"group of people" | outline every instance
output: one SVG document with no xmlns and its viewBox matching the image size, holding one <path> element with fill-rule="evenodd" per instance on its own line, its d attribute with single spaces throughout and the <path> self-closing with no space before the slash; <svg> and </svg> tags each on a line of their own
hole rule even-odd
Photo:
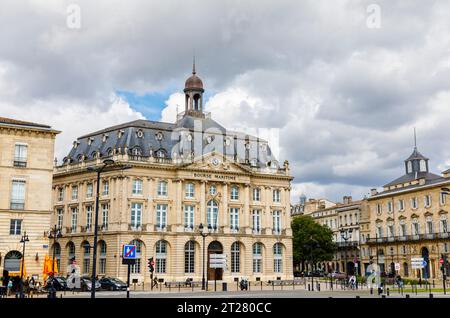
<svg viewBox="0 0 450 318">
<path fill-rule="evenodd" d="M 15 294 L 16 298 L 21 297 L 25 297 L 25 295 L 28 297 L 33 297 L 33 294 L 40 291 L 42 287 L 40 282 L 36 281 L 34 277 L 28 277 L 24 280 L 22 280 L 22 287 L 21 284 L 21 278 L 18 276 L 9 276 L 8 273 L 4 273 L 2 277 L 2 283 L 4 296 L 9 296 Z M 23 293 L 20 292 L 23 291 Z"/>
</svg>

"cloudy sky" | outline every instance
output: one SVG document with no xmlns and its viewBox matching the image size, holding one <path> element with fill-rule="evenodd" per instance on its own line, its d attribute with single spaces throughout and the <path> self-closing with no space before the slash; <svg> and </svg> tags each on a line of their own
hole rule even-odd
<svg viewBox="0 0 450 318">
<path fill-rule="evenodd" d="M 357 198 L 403 174 L 403 161 L 413 150 L 413 127 L 417 128 L 419 150 L 431 159 L 431 168 L 436 174 L 450 166 L 450 19 L 450 1 L 350 1 L 308 0 L 278 1 L 110 1 L 38 1 L 2 0 L 0 4 L 0 116 L 47 123 L 64 132 L 57 139 L 56 152 L 60 159 L 67 153 L 77 136 L 112 125 L 140 118 L 174 122 L 178 103 L 181 112 L 184 102 L 181 94 L 185 79 L 190 75 L 193 51 L 196 55 L 198 75 L 203 79 L 206 90 L 206 108 L 218 122 L 229 128 L 271 129 L 278 132 L 279 138 L 272 147 L 279 149 L 279 161 L 289 160 L 294 178 L 292 197 L 295 202 L 301 192 L 310 197 L 324 197 L 339 201 L 344 194 Z"/>
</svg>

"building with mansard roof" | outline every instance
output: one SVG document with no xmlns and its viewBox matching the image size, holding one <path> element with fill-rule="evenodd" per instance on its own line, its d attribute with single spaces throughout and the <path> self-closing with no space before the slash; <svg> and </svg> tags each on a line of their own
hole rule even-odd
<svg viewBox="0 0 450 318">
<path fill-rule="evenodd" d="M 131 169 L 104 172 L 101 176 L 100 187 L 99 229 L 97 269 L 99 274 L 126 279 L 127 267 L 121 264 L 121 245 L 132 243 L 137 246 L 137 261 L 131 270 L 131 278 L 141 283 L 149 283 L 150 277 L 147 267 L 147 259 L 153 257 L 155 261 L 155 276 L 164 281 L 184 281 L 189 278 L 199 282 L 202 276 L 202 238 L 199 233 L 199 224 L 203 225 L 206 233 L 206 278 L 228 281 L 245 277 L 254 280 L 292 279 L 292 242 L 290 224 L 290 184 L 292 179 L 287 161 L 280 164 L 274 156 L 267 141 L 252 135 L 228 130 L 213 119 L 203 108 L 204 85 L 193 67 L 192 75 L 184 82 L 185 108 L 174 123 L 139 120 L 111 127 L 79 137 L 61 165 L 55 167 L 53 183 L 54 223 L 62 229 L 63 236 L 56 245 L 56 257 L 63 271 L 71 259 L 76 259 L 84 275 L 92 272 L 92 256 L 96 176 L 88 168 L 101 166 L 105 159 L 113 159 L 116 165 L 130 165 Z M 225 254 L 227 259 L 227 268 L 215 269 L 209 265 L 210 254 Z"/>
<path fill-rule="evenodd" d="M 392 276 L 399 274 L 403 277 L 408 277 L 426 279 L 442 279 L 442 273 L 439 260 L 450 252 L 448 226 L 449 201 L 447 197 L 450 185 L 450 171 L 446 170 L 440 175 L 429 172 L 429 159 L 422 155 L 415 146 L 412 154 L 404 161 L 405 174 L 384 186 L 382 191 L 373 190 L 367 200 L 367 207 L 361 214 L 360 228 L 361 236 L 361 255 L 364 271 L 373 263 L 378 264 L 382 271 Z M 422 269 L 413 265 L 412 259 L 423 259 L 426 264 Z"/>
</svg>

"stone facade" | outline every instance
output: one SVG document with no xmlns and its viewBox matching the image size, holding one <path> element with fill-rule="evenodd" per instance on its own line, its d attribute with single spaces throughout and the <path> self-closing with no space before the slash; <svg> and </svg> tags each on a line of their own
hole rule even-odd
<svg viewBox="0 0 450 318">
<path fill-rule="evenodd" d="M 448 255 L 450 241 L 448 231 L 448 200 L 445 188 L 450 187 L 450 178 L 447 170 L 440 176 L 428 172 L 428 159 L 423 156 L 415 149 L 412 155 L 405 161 L 406 174 L 383 187 L 383 191 L 377 192 L 374 188 L 367 202 L 367 208 L 363 214 L 361 228 L 362 260 L 366 269 L 371 261 L 380 265 L 382 271 L 392 274 L 399 274 L 404 277 L 428 279 L 442 278 L 439 261 L 442 254 Z M 427 266 L 423 269 L 411 269 L 411 258 L 420 258 L 422 256 L 427 262 Z"/>
<path fill-rule="evenodd" d="M 51 196 L 55 136 L 58 132 L 48 126 L 4 118 L 0 118 L 0 270 L 6 269 L 15 275 L 19 274 L 19 260 L 22 256 L 23 246 L 20 242 L 22 235 L 26 232 L 30 241 L 26 243 L 25 258 L 25 271 L 28 276 L 35 275 L 42 278 L 44 256 L 48 253 L 48 239 L 43 234 L 50 229 L 50 219 L 53 210 Z"/>
<path fill-rule="evenodd" d="M 116 165 L 129 165 L 132 169 L 103 172 L 100 187 L 98 274 L 126 279 L 127 267 L 121 264 L 122 245 L 133 242 L 138 245 L 139 265 L 133 266 L 131 277 L 139 282 L 150 282 L 147 258 L 154 257 L 156 264 L 155 276 L 166 281 L 201 280 L 203 242 L 198 230 L 200 223 L 211 233 L 206 237 L 206 262 L 210 253 L 226 254 L 228 266 L 224 271 L 208 269 L 208 278 L 229 281 L 243 277 L 263 280 L 292 278 L 292 242 L 290 224 L 290 175 L 287 161 L 280 167 L 271 153 L 266 141 L 250 136 L 227 131 L 203 112 L 201 105 L 203 85 L 193 71 L 196 81 L 185 81 L 186 108 L 174 124 L 140 120 L 109 128 L 78 138 L 63 165 L 55 169 L 53 184 L 53 196 L 54 206 L 53 223 L 63 228 L 63 237 L 58 241 L 56 257 L 64 268 L 73 257 L 77 260 L 83 274 L 90 274 L 92 269 L 90 250 L 86 245 L 93 246 L 93 214 L 95 202 L 96 177 L 94 173 L 87 171 L 87 167 L 99 167 L 105 159 L 113 159 Z M 262 151 L 252 156 L 252 149 Z M 107 216 L 102 212 L 107 209 Z"/>
</svg>

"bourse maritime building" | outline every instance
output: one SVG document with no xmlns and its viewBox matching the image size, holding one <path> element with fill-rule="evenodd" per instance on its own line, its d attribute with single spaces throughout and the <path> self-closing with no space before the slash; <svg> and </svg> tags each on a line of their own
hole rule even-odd
<svg viewBox="0 0 450 318">
<path fill-rule="evenodd" d="M 83 274 L 90 274 L 92 269 L 92 254 L 96 188 L 96 173 L 89 171 L 87 167 L 101 167 L 105 159 L 113 159 L 116 165 L 129 165 L 132 169 L 107 171 L 101 174 L 99 204 L 99 226 L 97 268 L 97 274 L 126 279 L 127 266 L 122 264 L 122 245 L 131 243 L 137 245 L 137 262 L 131 269 L 131 278 L 143 284 L 151 281 L 146 260 L 153 256 L 155 261 L 155 276 L 161 281 L 184 281 L 189 278 L 200 282 L 203 268 L 203 240 L 198 228 L 202 223 L 207 234 L 205 245 L 206 278 L 231 282 L 244 277 L 253 280 L 292 279 L 292 235 L 290 225 L 290 183 L 292 179 L 287 160 L 281 166 L 273 155 L 267 141 L 242 133 L 227 130 L 203 111 L 203 83 L 196 74 L 195 65 L 192 74 L 185 82 L 185 111 L 178 115 L 175 123 L 138 120 L 104 129 L 78 138 L 60 166 L 55 167 L 53 186 L 54 213 L 52 222 L 62 229 L 62 236 L 55 245 L 55 255 L 63 276 L 70 260 L 75 259 Z M 209 254 L 226 254 L 227 268 L 215 269 L 209 267 Z"/>
</svg>

